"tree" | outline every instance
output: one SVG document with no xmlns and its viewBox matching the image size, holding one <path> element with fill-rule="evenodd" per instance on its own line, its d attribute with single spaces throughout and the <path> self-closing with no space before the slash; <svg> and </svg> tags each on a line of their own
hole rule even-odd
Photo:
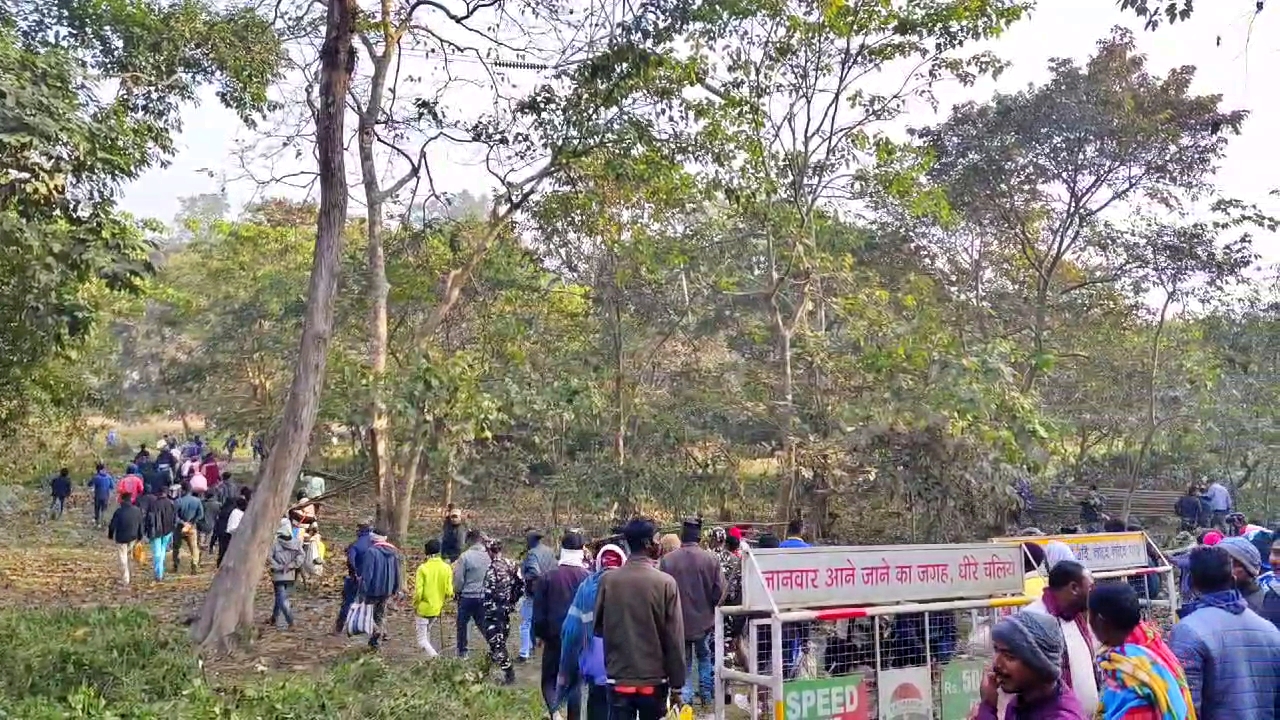
<svg viewBox="0 0 1280 720">
<path fill-rule="evenodd" d="M 348 195 L 344 152 L 345 100 L 354 67 L 353 41 L 358 9 L 354 0 L 331 0 L 326 16 L 326 37 L 321 56 L 321 78 L 316 119 L 316 145 L 321 191 L 314 256 L 296 368 L 284 408 L 281 430 L 275 435 L 266 465 L 261 469 L 257 492 L 206 595 L 199 621 L 191 629 L 192 638 L 206 648 L 227 648 L 238 632 L 253 625 L 253 596 L 277 521 L 284 513 L 308 448 L 324 384 L 328 345 L 332 333 L 334 299 L 338 278 L 338 262 L 347 216 Z"/>
</svg>

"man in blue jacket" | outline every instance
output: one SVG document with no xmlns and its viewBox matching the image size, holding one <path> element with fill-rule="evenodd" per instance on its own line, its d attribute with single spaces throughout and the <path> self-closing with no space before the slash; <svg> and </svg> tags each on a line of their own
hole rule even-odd
<svg viewBox="0 0 1280 720">
<path fill-rule="evenodd" d="M 1274 720 L 1280 710 L 1280 630 L 1251 610 L 1235 586 L 1231 557 L 1223 548 L 1216 547 L 1197 547 L 1190 552 L 1189 565 L 1192 588 L 1198 595 L 1178 611 L 1179 619 L 1169 633 L 1169 645 L 1183 667 L 1199 720 Z"/>
<path fill-rule="evenodd" d="M 347 547 L 346 554 L 347 574 L 343 581 L 343 591 L 342 602 L 334 629 L 334 635 L 343 635 L 348 614 L 351 606 L 356 600 L 359 590 L 359 570 L 364 554 L 373 544 L 371 523 L 363 522 L 358 527 L 356 540 Z"/>
<path fill-rule="evenodd" d="M 86 483 L 93 490 L 94 510 L 94 526 L 100 528 L 103 516 L 107 510 L 110 499 L 115 489 L 116 483 L 114 477 L 106 471 L 103 463 L 97 463 L 95 475 Z"/>
<path fill-rule="evenodd" d="M 403 579 L 400 555 L 398 549 L 388 542 L 384 532 L 376 529 L 370 533 L 371 545 L 360 555 L 358 569 L 360 596 L 373 607 L 374 628 L 370 634 L 369 646 L 376 650 L 384 633 L 383 625 L 387 601 L 401 591 Z"/>
</svg>

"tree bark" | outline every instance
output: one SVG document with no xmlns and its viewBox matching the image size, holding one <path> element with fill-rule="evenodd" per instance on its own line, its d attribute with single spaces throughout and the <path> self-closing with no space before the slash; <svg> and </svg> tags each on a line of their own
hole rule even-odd
<svg viewBox="0 0 1280 720">
<path fill-rule="evenodd" d="M 345 101 L 355 63 L 352 42 L 357 5 L 354 0 L 331 0 L 327 9 L 325 42 L 321 51 L 321 75 L 316 122 L 316 138 L 320 184 L 320 202 L 315 249 L 297 364 L 283 413 L 283 422 L 263 469 L 257 491 L 206 596 L 199 621 L 191 629 L 191 639 L 210 650 L 227 650 L 239 634 L 252 627 L 253 600 L 276 525 L 288 505 L 294 482 L 302 466 L 317 415 L 333 321 L 333 312 L 342 235 L 346 223 L 348 199 L 343 145 Z"/>
</svg>

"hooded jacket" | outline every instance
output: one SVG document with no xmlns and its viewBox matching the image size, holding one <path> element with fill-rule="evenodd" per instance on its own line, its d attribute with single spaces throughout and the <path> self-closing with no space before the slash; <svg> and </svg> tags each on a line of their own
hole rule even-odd
<svg viewBox="0 0 1280 720">
<path fill-rule="evenodd" d="M 104 470 L 96 473 L 88 482 L 88 486 L 93 489 L 94 499 L 98 501 L 108 501 L 115 488 L 116 483 L 114 478 Z"/>
<path fill-rule="evenodd" d="M 359 576 L 360 567 L 364 554 L 373 545 L 372 531 L 369 527 L 359 530 L 355 541 L 346 548 L 346 558 L 349 577 L 355 578 Z"/>
<path fill-rule="evenodd" d="M 300 541 L 293 537 L 292 528 L 287 520 L 283 520 L 277 530 L 274 542 L 268 560 L 273 582 L 291 582 L 295 580 L 297 572 L 302 566 L 305 555 Z"/>
<path fill-rule="evenodd" d="M 1249 609 L 1237 590 L 1204 594 L 1179 609 L 1180 620 L 1169 632 L 1168 644 L 1183 667 L 1199 720 L 1274 720 L 1280 716 L 1280 630 Z"/>
<path fill-rule="evenodd" d="M 361 555 L 359 567 L 360 593 L 367 599 L 376 600 L 388 598 L 398 592 L 402 584 L 402 574 L 399 554 L 397 548 L 384 540 L 374 540 L 368 549 Z"/>
</svg>

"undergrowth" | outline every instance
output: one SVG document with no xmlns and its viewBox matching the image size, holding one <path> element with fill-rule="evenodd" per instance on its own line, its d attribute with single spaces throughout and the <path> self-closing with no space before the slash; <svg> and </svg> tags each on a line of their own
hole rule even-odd
<svg viewBox="0 0 1280 720">
<path fill-rule="evenodd" d="M 43 609 L 0 611 L 0 718 L 35 720 L 82 718 L 100 720 L 277 720 L 315 718 L 390 720 L 404 718 L 447 718 L 451 720 L 525 720 L 546 712 L 530 689 L 496 687 L 475 664 L 444 659 L 395 666 L 369 654 L 346 660 L 318 675 L 268 676 L 237 685 L 213 686 L 205 679 L 201 664 L 179 628 L 161 625 L 143 608 L 85 610 Z"/>
</svg>

